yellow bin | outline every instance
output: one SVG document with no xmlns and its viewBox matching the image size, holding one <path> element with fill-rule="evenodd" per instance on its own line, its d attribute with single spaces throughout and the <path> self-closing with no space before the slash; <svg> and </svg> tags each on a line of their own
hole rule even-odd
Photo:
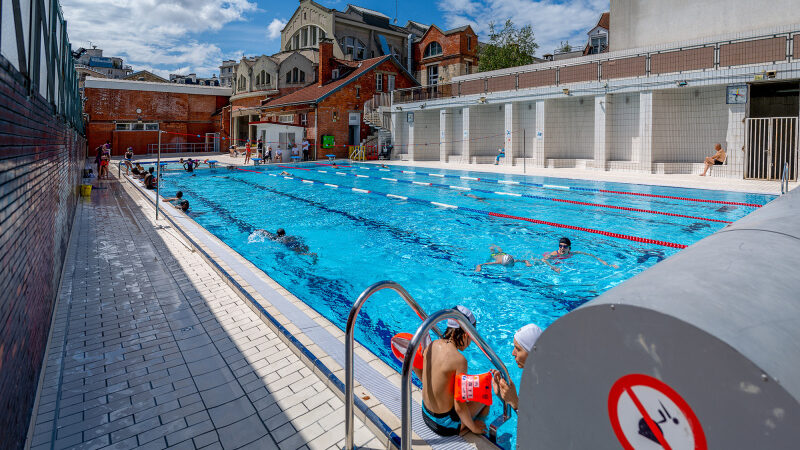
<svg viewBox="0 0 800 450">
<path fill-rule="evenodd" d="M 81 195 L 84 197 L 90 197 L 92 189 L 92 185 L 90 184 L 85 184 L 81 185 Z"/>
</svg>

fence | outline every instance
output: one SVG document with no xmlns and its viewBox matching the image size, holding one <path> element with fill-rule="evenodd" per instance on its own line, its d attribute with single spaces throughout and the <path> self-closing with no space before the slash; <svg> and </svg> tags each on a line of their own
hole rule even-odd
<svg viewBox="0 0 800 450">
<path fill-rule="evenodd" d="M 207 142 L 199 143 L 166 143 L 161 145 L 161 153 L 191 153 L 212 152 L 219 151 L 218 146 L 220 145 L 214 140 L 210 138 Z M 147 150 L 147 154 L 155 154 L 159 152 L 158 144 L 148 144 Z"/>
</svg>

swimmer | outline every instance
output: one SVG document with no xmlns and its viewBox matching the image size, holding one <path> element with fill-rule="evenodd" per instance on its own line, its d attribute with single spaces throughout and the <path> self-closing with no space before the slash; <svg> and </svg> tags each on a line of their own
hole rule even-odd
<svg viewBox="0 0 800 450">
<path fill-rule="evenodd" d="M 380 167 L 383 168 L 387 168 L 389 167 L 385 164 L 381 164 Z"/>
<path fill-rule="evenodd" d="M 179 204 L 175 205 L 174 206 L 178 209 L 184 212 L 187 212 L 189 209 L 189 204 L 188 200 L 182 200 Z"/>
<path fill-rule="evenodd" d="M 194 161 L 190 158 L 186 160 L 181 159 L 181 162 L 185 170 L 190 173 L 194 171 L 195 166 Z"/>
<path fill-rule="evenodd" d="M 292 176 L 291 174 L 286 171 L 282 171 L 280 174 L 280 175 L 285 176 Z"/>
<path fill-rule="evenodd" d="M 525 263 L 529 268 L 532 264 L 527 260 L 517 260 L 512 256 L 506 253 L 499 247 L 491 244 L 490 249 L 492 261 L 487 263 L 479 264 L 475 267 L 475 272 L 481 272 L 482 266 L 489 265 L 495 265 L 499 264 L 508 267 L 513 267 L 517 263 Z"/>
<path fill-rule="evenodd" d="M 162 201 L 167 202 L 178 201 L 182 200 L 183 195 L 182 191 L 178 191 L 175 196 L 175 197 L 166 198 Z"/>
<path fill-rule="evenodd" d="M 535 324 L 531 323 L 524 326 L 515 333 L 513 340 L 513 346 L 512 355 L 519 368 L 524 368 L 526 361 L 536 342 L 542 333 L 542 330 Z M 493 389 L 496 395 L 509 404 L 514 410 L 518 410 L 518 405 L 519 401 L 515 385 L 510 379 L 507 384 L 497 370 L 492 370 L 493 380 Z"/>
<path fill-rule="evenodd" d="M 549 262 L 549 260 L 569 259 L 572 255 L 583 255 L 590 256 L 596 259 L 601 263 L 616 269 L 620 266 L 616 264 L 609 264 L 595 255 L 579 251 L 571 251 L 571 242 L 569 238 L 564 237 L 559 240 L 559 246 L 558 250 L 545 254 L 542 261 L 557 273 L 560 273 L 560 268 Z"/>
<path fill-rule="evenodd" d="M 461 192 L 460 195 L 463 196 L 477 200 L 482 202 L 486 202 L 488 199 L 483 197 L 479 197 L 473 194 Z"/>
<path fill-rule="evenodd" d="M 309 252 L 309 247 L 303 243 L 301 239 L 293 236 L 288 236 L 283 228 L 278 228 L 275 233 L 262 229 L 255 230 L 262 233 L 268 238 L 273 241 L 281 243 L 291 250 L 299 255 L 305 255 L 312 256 L 314 265 L 316 264 L 318 256 L 315 252 Z"/>
</svg>

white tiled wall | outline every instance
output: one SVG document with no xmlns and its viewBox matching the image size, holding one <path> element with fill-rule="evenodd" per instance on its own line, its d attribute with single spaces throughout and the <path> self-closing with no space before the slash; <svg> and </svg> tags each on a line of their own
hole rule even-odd
<svg viewBox="0 0 800 450">
<path fill-rule="evenodd" d="M 567 159 L 594 159 L 594 97 L 571 97 L 571 98 L 547 100 L 544 137 L 546 158 Z"/>
<path fill-rule="evenodd" d="M 528 158 L 533 157 L 533 148 L 536 131 L 536 106 L 535 102 L 524 102 L 519 105 L 514 125 L 517 134 L 522 135 L 524 129 L 525 148 L 522 147 L 523 142 L 523 138 L 520 136 L 519 142 L 520 144 L 514 153 L 514 157 L 523 157 L 523 151 Z"/>
<path fill-rule="evenodd" d="M 607 161 L 632 161 L 639 142 L 639 93 L 625 93 L 627 94 L 606 95 L 606 133 Z"/>
<path fill-rule="evenodd" d="M 448 123 L 448 128 L 450 132 L 445 138 L 453 142 L 449 147 L 450 151 L 450 155 L 459 156 L 463 155 L 463 113 L 462 108 L 449 108 L 446 113 L 447 113 L 446 119 Z"/>
<path fill-rule="evenodd" d="M 396 112 L 392 114 L 392 131 L 394 148 L 393 151 L 393 156 L 408 154 L 408 146 L 409 142 L 408 137 L 408 125 L 405 112 Z"/>
<path fill-rule="evenodd" d="M 504 146 L 505 113 L 504 104 L 488 104 L 470 107 L 470 155 L 474 157 L 477 156 L 489 156 L 494 157 L 497 153 L 497 149 Z"/>
<path fill-rule="evenodd" d="M 440 158 L 440 134 L 439 136 L 440 123 L 439 110 L 427 110 L 423 111 L 416 111 L 414 117 L 414 161 L 438 161 Z"/>
</svg>

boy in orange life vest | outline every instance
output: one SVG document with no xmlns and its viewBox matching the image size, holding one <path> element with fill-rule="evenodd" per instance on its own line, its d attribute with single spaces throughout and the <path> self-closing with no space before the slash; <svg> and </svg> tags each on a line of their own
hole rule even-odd
<svg viewBox="0 0 800 450">
<path fill-rule="evenodd" d="M 457 374 L 469 372 L 466 358 L 460 353 L 470 345 L 471 339 L 465 330 L 454 319 L 449 319 L 443 339 L 436 340 L 425 349 L 422 374 L 423 394 L 422 415 L 427 426 L 436 433 L 442 436 L 457 435 L 463 429 L 471 431 L 476 434 L 483 434 L 487 431 L 483 419 L 488 412 L 488 406 L 478 402 L 455 402 L 454 384 Z M 474 326 L 476 321 L 472 312 L 466 307 L 460 305 L 455 308 L 464 314 Z"/>
</svg>

